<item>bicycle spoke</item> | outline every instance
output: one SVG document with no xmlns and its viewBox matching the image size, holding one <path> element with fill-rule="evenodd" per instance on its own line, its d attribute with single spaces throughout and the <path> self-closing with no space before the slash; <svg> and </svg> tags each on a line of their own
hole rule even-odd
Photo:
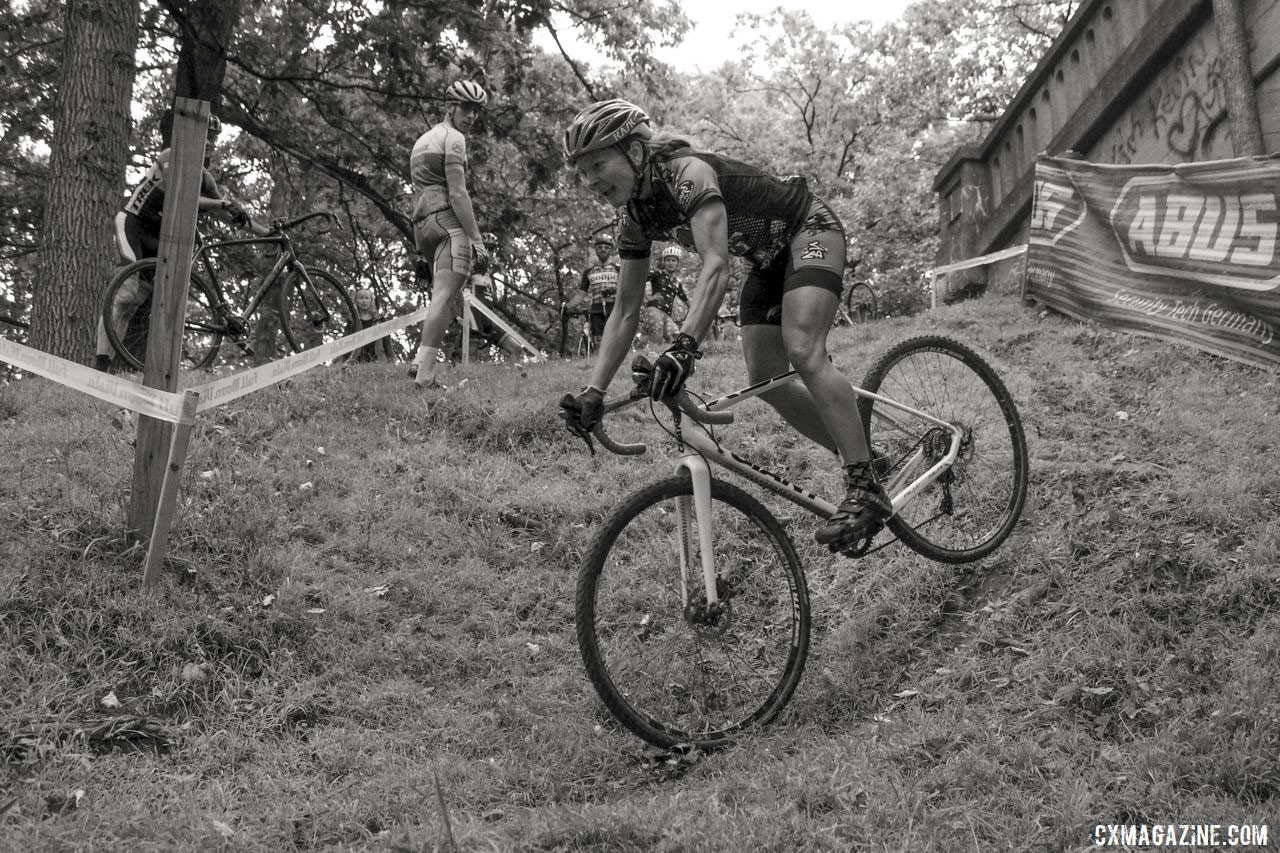
<svg viewBox="0 0 1280 853">
<path fill-rule="evenodd" d="M 863 387 L 964 429 L 959 456 L 949 470 L 905 506 L 888 524 L 907 545 L 932 559 L 959 563 L 987 555 L 1009 535 L 1021 512 L 1027 489 L 1027 453 L 1020 420 L 1006 389 L 992 369 L 967 347 L 940 336 L 927 336 L 897 344 L 870 370 Z M 881 404 L 859 405 L 873 446 L 899 466 L 909 454 L 918 454 L 919 462 L 894 480 L 895 488 L 910 476 L 917 476 L 943 458 L 950 445 L 950 432 Z"/>
<path fill-rule="evenodd" d="M 803 576 L 790 541 L 758 502 L 728 484 L 715 483 L 713 506 L 718 605 L 708 605 L 701 578 L 701 553 L 692 552 L 688 600 L 681 593 L 680 558 L 681 534 L 673 501 L 691 493 L 687 478 L 672 478 L 641 491 L 619 507 L 590 554 L 579 583 L 578 604 L 579 641 L 591 677 L 607 706 L 628 728 L 655 744 L 670 746 L 685 742 L 708 746 L 775 716 L 789 697 L 801 673 L 808 640 L 808 605 Z"/>
</svg>

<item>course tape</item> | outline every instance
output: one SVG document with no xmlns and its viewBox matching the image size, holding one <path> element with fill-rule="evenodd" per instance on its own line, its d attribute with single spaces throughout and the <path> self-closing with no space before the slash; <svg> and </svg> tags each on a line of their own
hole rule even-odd
<svg viewBox="0 0 1280 853">
<path fill-rule="evenodd" d="M 109 374 L 0 337 L 0 359 L 29 372 L 39 375 L 97 398 L 147 416 L 175 423 L 191 422 L 191 415 L 183 417 L 183 395 L 142 386 L 138 380 Z"/>
<path fill-rule="evenodd" d="M 183 395 L 142 386 L 139 379 L 109 374 L 0 337 L 0 359 L 24 370 L 44 377 L 107 402 L 147 416 L 174 423 L 192 423 L 193 415 L 183 413 Z M 413 312 L 393 318 L 321 346 L 191 388 L 200 398 L 196 411 L 203 411 L 292 377 L 316 365 L 363 346 L 399 329 L 424 319 L 429 308 L 423 307 Z"/>
<path fill-rule="evenodd" d="M 250 370 L 234 374 L 193 388 L 201 397 L 196 411 L 203 411 L 282 381 L 305 371 L 316 365 L 363 346 L 399 329 L 425 319 L 428 309 L 424 307 L 409 314 L 399 316 L 312 349 L 305 350 Z"/>
</svg>

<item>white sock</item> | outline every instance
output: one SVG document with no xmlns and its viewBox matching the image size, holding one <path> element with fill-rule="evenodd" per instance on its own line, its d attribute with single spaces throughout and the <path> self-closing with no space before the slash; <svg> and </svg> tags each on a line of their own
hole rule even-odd
<svg viewBox="0 0 1280 853">
<path fill-rule="evenodd" d="M 440 350 L 438 347 L 420 347 L 415 362 L 418 368 L 416 381 L 420 383 L 434 378 L 437 367 Z"/>
</svg>

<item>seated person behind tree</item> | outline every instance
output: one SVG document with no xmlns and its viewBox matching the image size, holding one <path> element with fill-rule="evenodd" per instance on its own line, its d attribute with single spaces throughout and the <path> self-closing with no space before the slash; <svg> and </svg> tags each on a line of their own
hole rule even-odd
<svg viewBox="0 0 1280 853">
<path fill-rule="evenodd" d="M 347 363 L 365 363 L 378 362 L 389 363 L 395 360 L 389 335 L 368 343 L 352 352 L 346 357 Z M 385 319 L 378 310 L 376 296 L 371 288 L 360 288 L 355 295 L 356 310 L 360 321 L 359 328 L 367 328 L 381 322 Z"/>
</svg>

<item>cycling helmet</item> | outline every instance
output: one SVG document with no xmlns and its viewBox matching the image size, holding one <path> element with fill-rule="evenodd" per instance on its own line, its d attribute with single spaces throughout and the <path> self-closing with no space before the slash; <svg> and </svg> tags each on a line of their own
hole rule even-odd
<svg viewBox="0 0 1280 853">
<path fill-rule="evenodd" d="M 612 248 L 614 244 L 613 238 L 609 234 L 602 232 L 594 233 L 591 237 L 591 243 L 593 246 L 606 245 Z"/>
<path fill-rule="evenodd" d="M 671 245 L 664 248 L 660 254 L 660 258 L 664 259 L 668 257 L 674 257 L 678 259 L 683 258 L 683 253 L 680 247 L 675 245 Z"/>
<path fill-rule="evenodd" d="M 487 248 L 494 248 L 499 244 L 499 240 L 495 233 L 491 232 L 485 232 L 481 234 L 482 239 L 481 241 Z"/>
<path fill-rule="evenodd" d="M 449 85 L 445 92 L 445 99 L 447 103 L 470 104 L 483 107 L 487 104 L 488 97 L 483 88 L 473 82 L 465 80 L 458 80 Z"/>
<path fill-rule="evenodd" d="M 220 135 L 222 127 L 220 119 L 215 115 L 211 114 L 209 117 L 207 127 L 207 135 L 210 139 L 215 138 Z"/>
<path fill-rule="evenodd" d="M 649 117 L 642 109 L 625 100 L 613 99 L 594 103 L 582 110 L 570 123 L 565 131 L 563 151 L 567 160 L 572 161 L 587 153 L 619 144 L 630 138 L 647 140 L 653 137 Z"/>
</svg>

